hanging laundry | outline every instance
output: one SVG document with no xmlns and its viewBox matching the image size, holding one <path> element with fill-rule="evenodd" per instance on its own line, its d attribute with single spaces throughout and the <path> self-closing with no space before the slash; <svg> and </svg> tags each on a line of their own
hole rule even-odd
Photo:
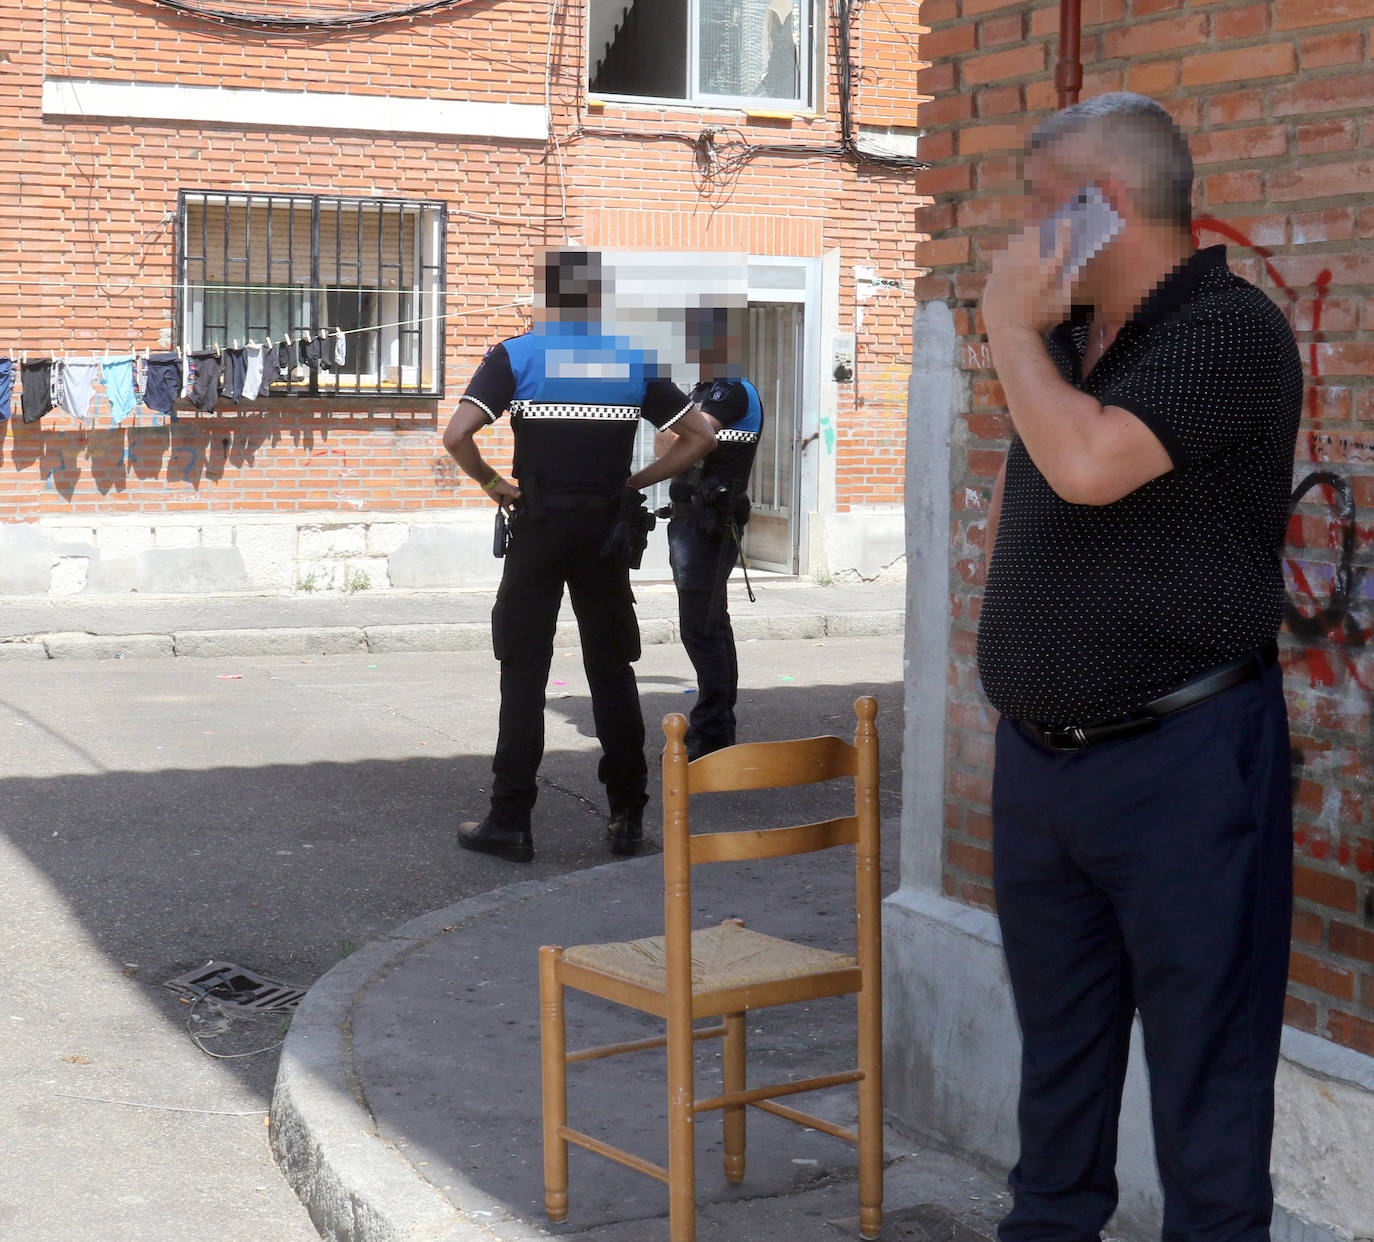
<svg viewBox="0 0 1374 1242">
<path fill-rule="evenodd" d="M 138 402 L 142 402 L 147 389 L 148 369 L 148 359 L 147 354 L 133 356 L 132 380 L 134 395 Z"/>
<path fill-rule="evenodd" d="M 309 353 L 315 338 L 303 336 L 296 341 L 295 366 L 302 368 L 311 368 Z"/>
<path fill-rule="evenodd" d="M 309 368 L 313 376 L 317 374 L 323 362 L 323 341 L 318 337 L 313 337 L 303 342 L 304 348 L 304 363 Z"/>
<path fill-rule="evenodd" d="M 143 403 L 156 412 L 171 415 L 175 421 L 175 404 L 180 395 L 184 371 L 180 355 L 174 351 L 151 354 L 146 360 L 147 377 Z"/>
<path fill-rule="evenodd" d="M 252 344 L 245 347 L 245 373 L 241 389 L 242 398 L 249 401 L 255 400 L 264 386 L 264 363 L 266 351 L 263 346 Z"/>
<path fill-rule="evenodd" d="M 52 397 L 52 382 L 53 362 L 51 358 L 21 363 L 21 397 L 22 419 L 23 423 L 32 423 L 41 419 L 53 408 Z"/>
<path fill-rule="evenodd" d="M 246 357 L 244 348 L 227 348 L 223 350 L 224 386 L 229 397 L 237 404 L 241 403 L 246 375 Z"/>
<path fill-rule="evenodd" d="M 58 404 L 86 427 L 92 423 L 92 407 L 96 399 L 95 384 L 100 372 L 100 361 L 97 357 L 65 360 L 62 368 Z"/>
<path fill-rule="evenodd" d="M 318 346 L 319 354 L 319 365 L 321 370 L 328 372 L 333 370 L 333 347 L 331 338 L 323 329 L 314 342 Z"/>
<path fill-rule="evenodd" d="M 0 357 L 0 421 L 8 420 L 11 414 L 13 395 L 13 386 L 14 364 L 12 359 L 8 357 Z"/>
<path fill-rule="evenodd" d="M 213 350 L 194 351 L 190 356 L 194 369 L 191 398 L 196 409 L 202 412 L 215 413 L 224 371 L 224 365 L 219 351 Z"/>
<path fill-rule="evenodd" d="M 118 426 L 135 410 L 137 403 L 134 384 L 135 360 L 132 356 L 101 359 L 101 379 L 111 410 L 111 426 Z"/>
<path fill-rule="evenodd" d="M 269 341 L 262 353 L 262 366 L 263 370 L 259 395 L 269 395 L 269 389 L 271 384 L 278 382 L 285 377 L 285 364 L 279 361 L 281 354 L 281 348 Z"/>
<path fill-rule="evenodd" d="M 333 339 L 334 352 L 333 361 L 336 370 L 340 370 L 345 366 L 347 347 L 346 338 L 342 330 L 336 328 Z"/>
</svg>

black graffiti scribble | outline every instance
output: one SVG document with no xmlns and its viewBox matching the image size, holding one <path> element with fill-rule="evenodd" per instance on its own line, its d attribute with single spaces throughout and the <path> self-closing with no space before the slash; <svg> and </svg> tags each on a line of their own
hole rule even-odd
<svg viewBox="0 0 1374 1242">
<path fill-rule="evenodd" d="M 1298 638 L 1312 643 L 1328 635 L 1334 638 L 1339 629 L 1348 645 L 1363 646 L 1368 637 L 1351 614 L 1351 601 L 1354 596 L 1358 571 L 1354 565 L 1357 513 L 1353 489 L 1348 480 L 1331 471 L 1314 471 L 1296 487 L 1290 502 L 1290 513 L 1295 511 L 1308 492 L 1317 487 L 1328 487 L 1334 495 L 1331 502 L 1340 523 L 1340 559 L 1333 574 L 1330 593 L 1326 603 L 1313 614 L 1303 613 L 1290 593 L 1284 598 L 1285 627 Z"/>
</svg>

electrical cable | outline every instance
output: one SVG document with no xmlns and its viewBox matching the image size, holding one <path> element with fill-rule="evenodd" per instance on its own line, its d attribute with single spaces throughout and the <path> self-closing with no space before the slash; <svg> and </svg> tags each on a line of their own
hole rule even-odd
<svg viewBox="0 0 1374 1242">
<path fill-rule="evenodd" d="M 195 998 L 187 1015 L 185 1026 L 192 1043 L 202 1052 L 215 1059 L 240 1059 L 276 1049 L 284 1043 L 285 1035 L 269 1044 L 245 1052 L 221 1053 L 205 1047 L 192 1025 L 198 1019 L 196 1011 L 201 1002 L 207 999 L 208 994 L 202 994 Z M 279 1023 L 282 1019 L 281 1011 L 272 1011 L 271 1016 Z M 220 1017 L 229 1018 L 222 1008 L 219 1012 Z"/>
<path fill-rule="evenodd" d="M 472 4 L 477 0 L 419 0 L 415 3 L 374 12 L 324 17 L 281 17 L 265 16 L 189 3 L 184 0 L 146 0 L 152 4 L 201 19 L 245 28 L 269 30 L 347 30 L 388 23 Z"/>
</svg>

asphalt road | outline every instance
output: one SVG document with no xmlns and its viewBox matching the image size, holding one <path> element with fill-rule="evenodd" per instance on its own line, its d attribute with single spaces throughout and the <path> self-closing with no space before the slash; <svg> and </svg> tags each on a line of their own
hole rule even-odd
<svg viewBox="0 0 1374 1242">
<path fill-rule="evenodd" d="M 275 1072 L 279 1017 L 225 1022 L 180 1000 L 161 983 L 217 957 L 305 986 L 353 949 L 423 912 L 518 879 L 552 876 L 606 861 L 589 701 L 578 655 L 563 649 L 554 656 L 542 794 L 535 818 L 537 861 L 521 868 L 457 850 L 452 826 L 482 813 L 495 727 L 496 666 L 486 653 L 7 664 L 0 702 L 0 885 L 7 934 L 1 937 L 0 1104 L 0 1238 L 46 1242 L 308 1242 L 316 1231 L 271 1162 L 263 1120 Z M 879 698 L 885 819 L 898 814 L 902 668 L 901 637 L 749 642 L 741 645 L 741 729 L 750 738 L 852 731 L 852 699 L 864 692 Z M 686 707 L 694 678 L 680 647 L 648 647 L 638 668 L 652 750 L 663 713 Z"/>
</svg>

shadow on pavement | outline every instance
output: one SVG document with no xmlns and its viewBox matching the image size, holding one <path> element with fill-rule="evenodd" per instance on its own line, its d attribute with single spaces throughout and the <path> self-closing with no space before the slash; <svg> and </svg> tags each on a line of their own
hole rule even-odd
<svg viewBox="0 0 1374 1242">
<path fill-rule="evenodd" d="M 548 783 L 535 814 L 537 861 L 523 868 L 459 851 L 451 831 L 458 821 L 481 814 L 490 759 L 474 755 L 127 771 L 0 779 L 5 837 L 43 874 L 95 945 L 172 1024 L 183 1025 L 187 1007 L 161 983 L 213 958 L 226 959 L 294 984 L 308 985 L 350 952 L 420 914 L 518 880 L 552 877 L 605 862 L 602 810 L 573 790 L 594 788 L 595 757 L 587 752 L 549 751 L 541 775 Z M 862 692 L 879 697 L 885 819 L 897 815 L 902 714 L 900 685 L 797 687 L 743 692 L 740 729 L 750 738 L 853 732 L 852 700 Z M 666 711 L 683 709 L 689 697 L 644 676 L 643 703 L 651 757 L 661 746 L 659 722 Z M 271 1053 L 226 1063 L 267 1103 L 276 1067 Z M 590 705 L 585 699 L 551 700 L 550 707 L 591 736 Z M 657 772 L 652 756 L 646 831 L 657 843 Z M 715 827 L 737 820 L 742 804 L 721 799 Z M 534 978 L 534 962 L 520 955 L 509 962 L 510 977 Z M 800 819 L 810 814 L 801 790 L 793 808 Z M 275 740 L 265 731 L 260 751 L 271 756 Z M 118 726 L 136 732 L 142 723 L 132 717 Z M 895 866 L 896 840 L 889 840 L 890 859 Z"/>
</svg>

